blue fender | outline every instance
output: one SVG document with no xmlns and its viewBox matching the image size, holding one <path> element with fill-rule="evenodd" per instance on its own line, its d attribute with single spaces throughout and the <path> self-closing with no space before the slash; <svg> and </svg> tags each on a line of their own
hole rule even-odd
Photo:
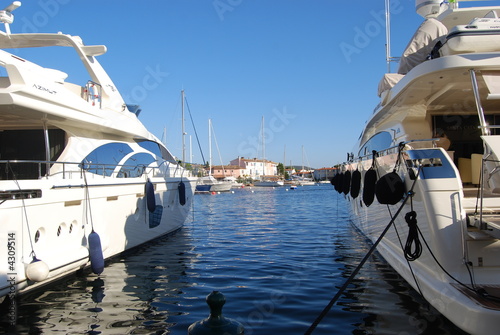
<svg viewBox="0 0 500 335">
<path fill-rule="evenodd" d="M 184 206 L 186 202 L 186 192 L 185 183 L 181 181 L 178 186 L 179 202 L 182 206 Z"/>
<path fill-rule="evenodd" d="M 93 273 L 97 274 L 101 274 L 104 269 L 104 260 L 103 255 L 100 238 L 98 234 L 93 231 L 88 235 L 89 249 L 89 256 Z"/>
<path fill-rule="evenodd" d="M 154 186 L 149 179 L 148 180 L 145 185 L 145 189 L 147 205 L 149 212 L 154 212 L 156 208 L 156 202 L 154 190 Z"/>
</svg>

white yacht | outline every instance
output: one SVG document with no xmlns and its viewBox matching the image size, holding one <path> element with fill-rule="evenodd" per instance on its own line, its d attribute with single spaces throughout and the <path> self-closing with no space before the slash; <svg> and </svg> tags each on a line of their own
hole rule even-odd
<svg viewBox="0 0 500 335">
<path fill-rule="evenodd" d="M 500 6 L 459 8 L 457 1 L 446 3 L 439 0 L 416 0 L 416 11 L 425 18 L 400 59 L 398 73 L 387 73 L 379 84 L 380 101 L 362 132 L 354 151 L 343 165 L 342 172 L 333 179 L 332 183 L 338 191 L 344 193 L 350 203 L 354 224 L 373 241 L 381 255 L 433 306 L 458 327 L 471 334 L 495 334 L 500 323 L 500 128 Z"/>
<path fill-rule="evenodd" d="M 189 176 L 158 138 L 148 131 L 138 118 L 139 107 L 126 105 L 116 87 L 95 58 L 107 52 L 104 45 L 84 45 L 81 38 L 60 33 L 15 34 L 10 31 L 14 10 L 22 4 L 18 0 L 0 12 L 0 19 L 5 25 L 5 32 L 0 32 L 0 218 L 0 300 L 42 285 L 75 271 L 90 266 L 97 275 L 104 270 L 104 260 L 119 253 L 181 228 L 190 210 L 196 179 Z M 57 69 L 45 68 L 20 57 L 16 51 L 34 47 L 33 53 L 45 47 L 55 51 L 71 47 L 88 72 L 88 83 L 74 83 L 67 81 L 68 74 Z"/>
<path fill-rule="evenodd" d="M 240 182 L 238 182 L 236 178 L 233 176 L 228 176 L 222 179 L 223 182 L 227 182 L 231 184 L 231 188 L 239 188 L 244 187 L 244 184 Z"/>
<path fill-rule="evenodd" d="M 267 178 L 260 180 L 258 180 L 254 182 L 254 186 L 261 187 L 279 187 L 284 186 L 284 181 L 277 178 L 277 177 L 275 178 Z"/>
<path fill-rule="evenodd" d="M 197 192 L 226 192 L 230 191 L 232 187 L 232 183 L 225 181 L 219 181 L 214 177 L 211 175 L 207 175 L 209 176 L 200 177 L 197 182 L 196 189 Z"/>
</svg>

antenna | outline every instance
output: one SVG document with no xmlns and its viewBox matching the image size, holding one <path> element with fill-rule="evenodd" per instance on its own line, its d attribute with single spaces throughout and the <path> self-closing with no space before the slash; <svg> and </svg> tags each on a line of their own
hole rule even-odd
<svg viewBox="0 0 500 335">
<path fill-rule="evenodd" d="M 392 57 L 391 54 L 391 32 L 390 11 L 390 0 L 385 0 L 385 4 L 386 34 L 386 54 L 387 72 L 390 73 L 391 71 L 391 62 L 398 62 L 400 57 Z"/>
<path fill-rule="evenodd" d="M 3 10 L 0 11 L 0 22 L 3 22 L 5 26 L 5 30 L 8 36 L 9 35 L 11 34 L 10 28 L 10 24 L 14 22 L 14 16 L 12 15 L 12 11 L 13 11 L 22 5 L 20 1 L 14 1 L 13 3 L 8 6 Z"/>
<path fill-rule="evenodd" d="M 386 29 L 386 54 L 387 72 L 389 73 L 391 72 L 390 61 L 391 63 L 390 46 L 390 0 L 385 0 L 385 9 Z"/>
</svg>

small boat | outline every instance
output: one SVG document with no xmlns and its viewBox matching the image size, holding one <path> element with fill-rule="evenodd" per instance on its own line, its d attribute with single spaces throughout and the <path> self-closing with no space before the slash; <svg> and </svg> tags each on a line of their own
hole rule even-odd
<svg viewBox="0 0 500 335">
<path fill-rule="evenodd" d="M 398 73 L 387 73 L 379 84 L 380 102 L 362 132 L 354 152 L 348 158 L 332 181 L 336 190 L 344 194 L 350 205 L 353 223 L 377 246 L 377 250 L 404 279 L 435 308 L 459 328 L 471 334 L 497 334 L 500 323 L 500 137 L 500 13 L 500 6 L 459 8 L 458 1 L 448 2 L 424 0 L 416 0 L 416 9 L 425 19 L 413 37 L 400 60 Z"/>
<path fill-rule="evenodd" d="M 260 180 L 254 182 L 254 186 L 261 187 L 279 187 L 284 186 L 284 182 L 283 181 L 276 178 L 262 178 L 264 179 Z"/>
<path fill-rule="evenodd" d="M 197 182 L 196 188 L 196 192 L 202 193 L 203 192 L 227 192 L 231 190 L 232 184 L 228 182 L 223 182 L 219 181 L 211 175 L 208 176 L 200 177 Z"/>
<path fill-rule="evenodd" d="M 284 182 L 279 176 L 275 175 L 266 175 L 266 165 L 268 161 L 265 158 L 265 145 L 264 122 L 264 117 L 262 117 L 261 126 L 261 132 L 262 150 L 263 154 L 262 161 L 262 175 L 260 175 L 260 179 L 253 182 L 253 185 L 257 187 L 279 187 L 284 186 Z"/>
<path fill-rule="evenodd" d="M 316 182 L 311 178 L 303 177 L 296 179 L 297 184 L 301 186 L 312 186 L 316 185 Z"/>
<path fill-rule="evenodd" d="M 197 182 L 196 191 L 197 193 L 214 192 L 226 192 L 230 191 L 232 187 L 232 183 L 228 181 L 220 181 L 216 179 L 216 178 L 212 176 L 212 154 L 211 135 L 213 129 L 211 119 L 208 120 L 209 130 L 209 162 L 208 175 L 199 178 Z"/>
<path fill-rule="evenodd" d="M 211 188 L 211 185 L 209 184 L 203 184 L 203 182 L 199 179 L 198 179 L 195 190 L 195 193 L 209 193 Z"/>
<path fill-rule="evenodd" d="M 0 13 L 0 19 L 5 25 L 5 32 L 0 32 L 0 65 L 3 75 L 0 79 L 0 220 L 0 239 L 3 248 L 0 252 L 0 299 L 36 288 L 83 268 L 90 267 L 94 273 L 99 274 L 104 271 L 104 260 L 132 248 L 181 228 L 190 210 L 196 180 L 176 160 L 166 147 L 139 120 L 140 107 L 126 104 L 114 83 L 95 58 L 107 52 L 105 45 L 85 45 L 80 37 L 57 33 L 11 34 L 9 25 L 13 20 L 13 11 L 22 4 L 16 1 Z M 54 53 L 54 57 L 67 57 L 67 53 L 60 55 L 61 48 L 72 48 L 88 72 L 89 82 L 79 84 L 67 81 L 68 74 L 58 69 L 46 68 L 20 57 L 28 47 L 34 52 L 42 48 Z"/>
<path fill-rule="evenodd" d="M 232 176 L 228 176 L 222 179 L 223 182 L 226 182 L 231 184 L 231 188 L 240 188 L 244 187 L 243 183 L 238 182 L 236 178 Z"/>
</svg>

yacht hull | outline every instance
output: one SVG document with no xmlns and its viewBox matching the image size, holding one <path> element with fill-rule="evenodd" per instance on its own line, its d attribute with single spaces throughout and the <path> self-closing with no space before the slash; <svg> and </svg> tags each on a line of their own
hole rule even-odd
<svg viewBox="0 0 500 335">
<path fill-rule="evenodd" d="M 183 183 L 187 184 L 186 203 L 181 207 L 178 188 L 181 178 L 166 181 L 162 178 L 150 179 L 156 189 L 154 194 L 156 210 L 152 213 L 148 209 L 144 177 L 133 180 L 115 180 L 111 183 L 90 177 L 85 187 L 85 180 L 59 180 L 43 179 L 34 181 L 22 180 L 16 183 L 11 181 L 0 181 L 0 190 L 41 190 L 42 197 L 35 199 L 14 199 L 4 202 L 0 209 L 0 216 L 3 224 L 0 228 L 0 234 L 6 238 L 10 236 L 14 246 L 10 254 L 2 252 L 0 256 L 3 269 L 0 278 L 0 296 L 8 295 L 12 291 L 20 293 L 48 283 L 55 279 L 91 265 L 88 236 L 93 230 L 99 235 L 104 259 L 112 258 L 122 252 L 179 229 L 185 221 L 190 209 L 194 185 L 194 181 L 182 179 Z M 38 283 L 27 279 L 26 269 L 33 260 L 34 255 L 48 266 L 49 272 L 46 279 Z M 10 267 L 4 268 L 5 263 Z"/>
<path fill-rule="evenodd" d="M 380 102 L 367 122 L 358 142 L 332 181 L 337 191 L 344 194 L 350 206 L 352 223 L 373 242 L 380 241 L 376 249 L 404 279 L 435 308 L 458 327 L 471 334 L 490 334 L 498 332 L 500 313 L 500 134 L 497 129 L 500 122 L 500 49 L 492 42 L 498 38 L 498 15 L 500 7 L 459 8 L 451 3 L 438 8 L 447 8 L 443 13 L 427 18 L 415 34 L 402 56 L 403 71 L 384 75 L 379 87 Z M 480 29 L 480 33 L 467 35 L 467 50 L 454 47 L 456 31 L 465 30 L 465 24 L 468 30 Z M 430 59 L 413 51 L 433 49 Z M 423 6 L 432 6 L 433 2 L 421 2 Z M 440 42 L 446 45 L 437 53 Z"/>
</svg>

